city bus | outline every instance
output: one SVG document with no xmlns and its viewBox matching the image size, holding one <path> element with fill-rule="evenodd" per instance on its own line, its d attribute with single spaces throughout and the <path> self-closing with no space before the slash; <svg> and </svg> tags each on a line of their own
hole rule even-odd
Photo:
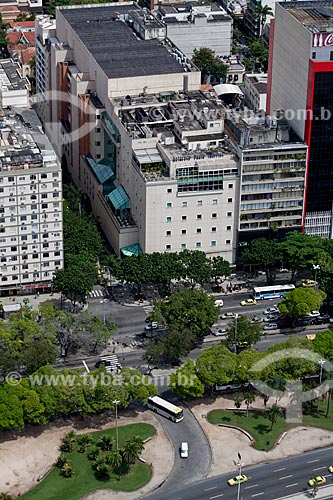
<svg viewBox="0 0 333 500">
<path fill-rule="evenodd" d="M 277 298 L 281 298 L 287 293 L 295 289 L 295 286 L 292 284 L 288 284 L 284 285 L 276 285 L 272 286 L 254 287 L 252 295 L 255 300 L 266 299 Z"/>
<path fill-rule="evenodd" d="M 180 422 L 183 418 L 183 409 L 178 407 L 167 401 L 157 396 L 149 397 L 147 405 L 149 409 L 160 414 L 161 415 L 175 422 Z"/>
</svg>

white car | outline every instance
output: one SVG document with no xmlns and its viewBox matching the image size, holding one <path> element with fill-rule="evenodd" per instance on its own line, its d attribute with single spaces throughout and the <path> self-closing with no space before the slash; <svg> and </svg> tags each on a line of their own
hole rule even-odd
<svg viewBox="0 0 333 500">
<path fill-rule="evenodd" d="M 275 314 L 270 314 L 266 316 L 263 319 L 264 322 L 269 323 L 276 321 L 279 317 L 279 315 Z"/>
<path fill-rule="evenodd" d="M 152 322 L 145 326 L 145 330 L 148 331 L 155 329 L 159 328 L 158 327 L 158 323 L 156 322 Z"/>
<path fill-rule="evenodd" d="M 320 312 L 318 311 L 312 310 L 314 311 L 312 311 L 305 316 L 307 316 L 313 318 L 320 316 Z"/>
<path fill-rule="evenodd" d="M 264 319 L 259 316 L 254 316 L 256 317 L 252 317 L 250 321 L 252 323 L 250 324 L 261 323 L 263 321 L 263 320 Z"/>
<path fill-rule="evenodd" d="M 226 334 L 227 333 L 227 329 L 220 329 L 215 332 L 213 332 L 213 335 L 216 336 L 222 336 Z"/>
<path fill-rule="evenodd" d="M 232 312 L 227 312 L 223 314 L 219 317 L 222 319 L 234 319 L 236 316 L 236 314 Z"/>
<path fill-rule="evenodd" d="M 277 306 L 274 306 L 270 307 L 265 310 L 264 310 L 263 314 L 267 315 L 272 314 L 278 314 L 280 312 Z"/>
<path fill-rule="evenodd" d="M 278 329 L 278 325 L 275 323 L 270 323 L 264 326 L 264 330 L 271 330 Z"/>
<path fill-rule="evenodd" d="M 223 301 L 222 299 L 219 299 L 215 300 L 215 307 L 223 307 Z"/>
<path fill-rule="evenodd" d="M 180 457 L 183 458 L 188 458 L 189 451 L 188 444 L 187 442 L 183 442 L 181 443 L 180 452 Z"/>
</svg>

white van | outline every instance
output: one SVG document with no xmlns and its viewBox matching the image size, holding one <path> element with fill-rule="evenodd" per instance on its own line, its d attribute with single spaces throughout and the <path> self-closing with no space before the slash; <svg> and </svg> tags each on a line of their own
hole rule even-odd
<svg viewBox="0 0 333 500">
<path fill-rule="evenodd" d="M 182 442 L 181 445 L 180 450 L 180 454 L 181 458 L 188 458 L 188 443 L 186 442 Z"/>
<path fill-rule="evenodd" d="M 215 300 L 215 307 L 223 307 L 223 301 L 222 299 L 219 299 Z"/>
</svg>

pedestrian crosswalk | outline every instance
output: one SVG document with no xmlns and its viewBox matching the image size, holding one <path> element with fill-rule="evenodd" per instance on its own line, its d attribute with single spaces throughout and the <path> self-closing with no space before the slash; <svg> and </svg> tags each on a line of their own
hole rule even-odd
<svg viewBox="0 0 333 500">
<path fill-rule="evenodd" d="M 104 293 L 102 289 L 93 289 L 89 294 L 87 298 L 95 298 L 104 297 Z"/>
<path fill-rule="evenodd" d="M 101 361 L 105 366 L 106 372 L 111 373 L 115 371 L 121 370 L 122 366 L 119 361 L 117 356 L 114 354 L 110 354 L 112 355 L 108 355 L 101 357 Z"/>
<path fill-rule="evenodd" d="M 147 305 L 143 306 L 144 311 L 148 314 L 147 315 L 153 310 L 153 306 L 151 305 Z"/>
</svg>

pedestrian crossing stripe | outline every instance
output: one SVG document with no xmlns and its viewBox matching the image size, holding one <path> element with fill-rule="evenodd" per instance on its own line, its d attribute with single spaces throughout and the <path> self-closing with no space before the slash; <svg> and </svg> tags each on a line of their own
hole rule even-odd
<svg viewBox="0 0 333 500">
<path fill-rule="evenodd" d="M 88 297 L 92 298 L 103 297 L 104 297 L 104 295 L 103 290 L 97 289 L 99 290 L 93 290 L 90 292 Z"/>
</svg>

